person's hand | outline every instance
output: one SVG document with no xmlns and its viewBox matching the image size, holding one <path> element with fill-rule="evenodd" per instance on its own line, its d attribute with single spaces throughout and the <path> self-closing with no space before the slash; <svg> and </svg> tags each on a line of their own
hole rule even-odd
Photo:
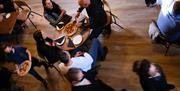
<svg viewBox="0 0 180 91">
<path fill-rule="evenodd" d="M 80 16 L 80 12 L 76 12 L 78 13 L 75 15 L 75 20 L 78 20 L 76 19 Z"/>
<path fill-rule="evenodd" d="M 78 57 L 83 55 L 84 53 L 82 51 L 78 51 L 77 53 L 76 51 L 75 57 Z"/>
<path fill-rule="evenodd" d="M 20 73 L 20 70 L 19 65 L 15 65 L 16 69 L 14 72 L 18 74 Z"/>
</svg>

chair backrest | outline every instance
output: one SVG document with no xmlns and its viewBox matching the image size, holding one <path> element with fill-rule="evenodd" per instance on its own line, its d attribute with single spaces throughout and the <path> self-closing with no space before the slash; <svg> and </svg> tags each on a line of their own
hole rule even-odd
<svg viewBox="0 0 180 91">
<path fill-rule="evenodd" d="M 111 24 L 112 24 L 113 21 L 112 18 L 111 12 L 107 11 L 106 10 L 107 21 L 105 25 L 105 26 Z"/>
<path fill-rule="evenodd" d="M 28 4 L 24 1 L 18 0 L 16 0 L 14 1 L 16 5 L 22 9 L 24 9 L 24 7 L 27 7 L 31 12 L 31 9 Z"/>
<path fill-rule="evenodd" d="M 24 22 L 28 19 L 31 12 L 31 9 L 26 2 L 20 0 L 16 0 L 14 1 L 15 3 L 21 10 L 19 10 L 19 14 L 17 18 L 17 20 L 23 21 Z"/>
</svg>

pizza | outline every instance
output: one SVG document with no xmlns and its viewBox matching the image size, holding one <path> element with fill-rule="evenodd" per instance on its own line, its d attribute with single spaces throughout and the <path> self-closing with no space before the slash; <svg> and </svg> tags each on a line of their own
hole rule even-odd
<svg viewBox="0 0 180 91">
<path fill-rule="evenodd" d="M 20 66 L 19 69 L 19 73 L 17 73 L 21 76 L 23 76 L 27 74 L 31 67 L 31 62 L 28 60 L 24 61 Z"/>
<path fill-rule="evenodd" d="M 63 32 L 64 30 L 64 33 L 68 36 L 72 36 L 75 32 L 76 34 L 77 28 L 76 23 L 72 22 L 71 22 L 66 25 L 65 26 Z"/>
</svg>

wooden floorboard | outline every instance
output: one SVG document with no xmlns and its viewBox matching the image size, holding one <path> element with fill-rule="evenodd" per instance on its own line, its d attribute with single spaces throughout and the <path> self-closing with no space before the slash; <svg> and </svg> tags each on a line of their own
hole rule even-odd
<svg viewBox="0 0 180 91">
<path fill-rule="evenodd" d="M 159 12 L 156 8 L 147 8 L 144 3 L 144 0 L 107 0 L 112 8 L 112 12 L 118 16 L 120 20 L 117 22 L 127 30 L 120 29 L 113 25 L 113 30 L 111 37 L 108 39 L 102 39 L 103 45 L 105 45 L 109 48 L 109 52 L 105 61 L 100 63 L 101 65 L 98 76 L 101 79 L 114 88 L 118 91 L 121 89 L 125 88 L 129 91 L 142 91 L 141 86 L 140 88 L 139 80 L 136 74 L 132 72 L 132 65 L 135 60 L 140 60 L 145 58 L 151 60 L 154 62 L 159 63 L 163 68 L 167 77 L 168 82 L 175 84 L 177 89 L 173 91 L 180 91 L 180 47 L 171 47 L 168 53 L 168 56 L 164 56 L 165 49 L 162 45 L 156 44 L 151 43 L 150 39 L 149 39 L 147 31 L 148 31 L 148 27 L 152 19 L 156 20 Z M 50 87 L 48 91 L 70 91 L 70 86 L 66 80 L 64 81 L 60 75 L 53 69 L 49 69 L 52 71 L 47 75 L 43 67 L 35 69 L 44 77 L 48 79 Z M 32 76 L 28 75 L 17 79 L 18 84 L 24 87 L 24 91 L 45 91 L 42 84 L 32 77 Z M 37 55 L 35 44 L 32 35 L 35 30 L 31 23 L 27 20 L 28 29 L 26 29 L 24 34 L 22 38 L 21 44 L 29 49 L 34 56 L 38 56 Z M 53 31 L 54 30 L 44 18 L 45 17 L 40 17 L 34 14 L 33 15 L 35 16 L 31 16 L 32 21 L 37 25 L 38 29 L 45 31 Z M 76 1 L 77 0 L 54 0 L 64 8 L 67 12 L 69 14 L 75 13 L 78 7 Z M 25 0 L 31 6 L 33 11 L 43 14 L 43 10 L 41 0 Z"/>
</svg>

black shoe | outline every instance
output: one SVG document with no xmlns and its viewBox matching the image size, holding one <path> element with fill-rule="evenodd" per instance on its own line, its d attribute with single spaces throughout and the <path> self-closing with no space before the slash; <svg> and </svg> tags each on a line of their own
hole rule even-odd
<svg viewBox="0 0 180 91">
<path fill-rule="evenodd" d="M 45 88 L 47 89 L 48 88 L 48 84 L 47 80 L 43 80 L 42 82 Z"/>
<path fill-rule="evenodd" d="M 119 91 L 128 91 L 126 89 L 122 89 Z"/>
<path fill-rule="evenodd" d="M 172 84 L 167 84 L 166 88 L 167 90 L 174 89 L 176 87 Z"/>
<path fill-rule="evenodd" d="M 104 61 L 106 58 L 106 56 L 108 52 L 108 49 L 105 45 L 103 48 L 104 54 L 101 58 L 101 61 Z"/>
<path fill-rule="evenodd" d="M 109 38 L 112 32 L 112 30 L 110 29 L 104 29 L 104 32 L 103 30 L 102 34 L 105 38 Z"/>
</svg>

